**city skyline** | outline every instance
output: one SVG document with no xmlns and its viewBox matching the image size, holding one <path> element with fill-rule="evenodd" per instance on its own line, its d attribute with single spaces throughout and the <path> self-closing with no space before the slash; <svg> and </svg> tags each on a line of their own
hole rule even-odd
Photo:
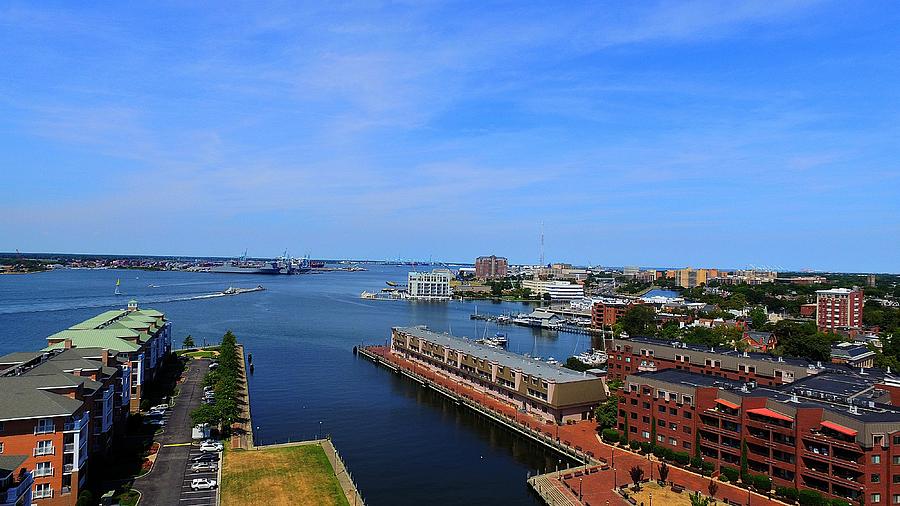
<svg viewBox="0 0 900 506">
<path fill-rule="evenodd" d="M 900 78 L 896 66 L 900 9 L 891 3 L 865 3 L 850 10 L 836 2 L 658 3 L 603 8 L 579 3 L 563 11 L 543 5 L 351 4 L 344 7 L 235 6 L 217 11 L 176 5 L 95 7 L 13 2 L 0 8 L 5 43 L 0 50 L 0 163 L 5 167 L 0 209 L 5 217 L 0 250 L 203 256 L 276 256 L 285 250 L 314 257 L 472 261 L 479 255 L 498 254 L 517 264 L 538 263 L 542 222 L 547 260 L 582 264 L 743 268 L 751 265 L 847 272 L 899 272 L 895 253 L 900 245 L 900 179 L 896 147 Z"/>
</svg>

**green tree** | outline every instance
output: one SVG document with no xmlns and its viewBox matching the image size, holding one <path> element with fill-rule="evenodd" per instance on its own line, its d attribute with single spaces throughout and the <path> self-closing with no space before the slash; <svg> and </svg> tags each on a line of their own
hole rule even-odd
<svg viewBox="0 0 900 506">
<path fill-rule="evenodd" d="M 611 392 L 610 397 L 602 404 L 596 408 L 595 415 L 599 429 L 615 428 L 617 424 L 617 420 L 619 399 L 617 395 Z"/>
<path fill-rule="evenodd" d="M 183 348 L 193 348 L 195 345 L 194 341 L 191 335 L 189 333 L 184 339 L 182 345 Z"/>
<path fill-rule="evenodd" d="M 699 492 L 692 492 L 689 497 L 691 502 L 691 506 L 710 506 L 711 501 L 710 498 L 702 496 Z"/>
<path fill-rule="evenodd" d="M 631 336 L 642 335 L 652 335 L 656 333 L 656 316 L 654 308 L 649 305 L 639 304 L 641 305 L 634 305 L 625 312 L 621 319 L 623 329 Z"/>
<path fill-rule="evenodd" d="M 644 471 L 641 466 L 635 465 L 630 468 L 629 474 L 636 489 L 639 487 L 644 475 Z"/>
<path fill-rule="evenodd" d="M 764 308 L 760 306 L 756 306 L 751 310 L 749 315 L 751 320 L 751 325 L 754 330 L 761 330 L 765 327 L 768 322 L 768 318 L 766 312 Z"/>
</svg>

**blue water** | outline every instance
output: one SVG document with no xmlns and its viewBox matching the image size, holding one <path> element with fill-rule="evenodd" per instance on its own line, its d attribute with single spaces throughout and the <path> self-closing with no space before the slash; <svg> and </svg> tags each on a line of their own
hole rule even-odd
<svg viewBox="0 0 900 506">
<path fill-rule="evenodd" d="M 659 289 L 650 290 L 650 291 L 643 295 L 643 297 L 664 297 L 671 298 L 680 297 L 680 293 L 676 291 Z"/>
<path fill-rule="evenodd" d="M 425 324 L 433 329 L 476 338 L 502 330 L 509 335 L 509 350 L 562 359 L 591 347 L 587 336 L 494 325 L 468 319 L 477 304 L 472 302 L 427 303 L 404 301 L 373 301 L 359 299 L 360 291 L 381 289 L 386 281 L 405 282 L 406 267 L 372 266 L 368 272 L 335 272 L 297 276 L 268 277 L 199 273 L 116 270 L 65 270 L 29 275 L 0 276 L 0 353 L 43 348 L 46 336 L 107 309 L 124 306 L 125 301 L 135 297 L 143 307 L 159 308 L 172 322 L 176 346 L 189 333 L 197 343 L 216 343 L 227 329 L 232 329 L 254 359 L 255 373 L 250 379 L 252 416 L 259 440 L 270 442 L 310 438 L 324 432 L 330 433 L 369 505 L 496 503 L 501 504 L 540 504 L 525 487 L 526 473 L 555 468 L 560 457 L 458 406 L 435 393 L 351 354 L 353 345 L 387 342 L 391 326 Z M 532 311 L 526 304 L 477 302 L 478 312 L 502 314 Z M 262 283 L 268 290 L 231 297 L 193 299 L 231 286 L 252 287 Z M 122 296 L 113 295 L 116 279 L 120 279 Z"/>
</svg>

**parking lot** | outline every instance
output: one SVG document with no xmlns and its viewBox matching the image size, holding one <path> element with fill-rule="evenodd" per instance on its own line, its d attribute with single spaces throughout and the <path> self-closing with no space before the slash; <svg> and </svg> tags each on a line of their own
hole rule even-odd
<svg viewBox="0 0 900 506">
<path fill-rule="evenodd" d="M 193 459 L 202 455 L 198 445 L 191 445 L 189 456 L 186 466 L 181 487 L 181 495 L 179 500 L 180 506 L 195 506 L 208 505 L 213 506 L 217 504 L 217 499 L 218 487 L 211 490 L 191 490 L 191 484 L 192 480 L 202 478 L 214 480 L 218 484 L 220 480 L 219 470 L 221 469 L 220 462 L 216 462 L 216 471 L 209 471 L 193 472 L 191 468 Z"/>
<path fill-rule="evenodd" d="M 140 491 L 142 495 L 141 504 L 190 506 L 199 505 L 218 505 L 218 486 L 211 490 L 191 490 L 191 480 L 199 478 L 213 479 L 219 484 L 219 472 L 192 472 L 191 467 L 191 459 L 201 454 L 199 446 L 192 443 L 192 427 L 190 412 L 200 405 L 203 394 L 202 380 L 209 368 L 210 361 L 202 359 L 190 361 L 185 372 L 186 379 L 180 386 L 180 394 L 175 400 L 175 405 L 162 416 L 166 423 L 163 432 L 154 439 L 162 444 L 152 471 L 134 482 L 134 488 Z"/>
</svg>

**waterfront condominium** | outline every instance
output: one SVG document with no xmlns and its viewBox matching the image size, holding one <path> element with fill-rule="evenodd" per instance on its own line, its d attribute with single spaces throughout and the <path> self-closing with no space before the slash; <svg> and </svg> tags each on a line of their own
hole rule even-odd
<svg viewBox="0 0 900 506">
<path fill-rule="evenodd" d="M 536 279 L 526 279 L 521 282 L 521 287 L 529 289 L 533 295 L 543 296 L 547 293 L 552 300 L 576 300 L 584 297 L 584 289 L 583 285 L 572 283 L 565 281 L 547 281 Z"/>
<path fill-rule="evenodd" d="M 598 377 L 553 365 L 507 351 L 478 344 L 469 340 L 431 331 L 424 327 L 397 327 L 392 330 L 391 352 L 417 362 L 439 373 L 505 400 L 516 407 L 557 423 L 588 419 L 592 417 L 595 408 L 607 398 L 607 392 L 604 380 Z"/>
<path fill-rule="evenodd" d="M 138 309 L 137 301 L 131 300 L 125 310 L 107 311 L 48 337 L 48 346 L 45 351 L 57 349 L 74 348 L 98 348 L 107 350 L 128 362 L 131 376 L 130 383 L 130 407 L 132 412 L 139 411 L 142 398 L 142 390 L 145 384 L 153 380 L 163 359 L 171 350 L 171 323 L 166 320 L 164 313 L 151 309 Z"/>
<path fill-rule="evenodd" d="M 435 269 L 430 272 L 409 272 L 407 289 L 409 298 L 413 299 L 430 300 L 449 300 L 452 295 L 450 287 L 450 280 L 453 274 L 447 269 Z"/>
<path fill-rule="evenodd" d="M 838 288 L 827 290 L 817 290 L 816 316 L 818 328 L 823 331 L 847 331 L 861 328 L 863 319 L 864 294 L 861 289 Z"/>
<path fill-rule="evenodd" d="M 476 278 L 485 280 L 492 279 L 501 279 L 506 277 L 508 272 L 508 262 L 506 258 L 492 255 L 478 257 L 475 262 L 475 266 Z"/>
<path fill-rule="evenodd" d="M 619 405 L 617 428 L 631 441 L 652 444 L 701 459 L 714 470 L 728 474 L 746 473 L 770 477 L 774 487 L 814 490 L 827 497 L 844 499 L 868 506 L 900 505 L 900 379 L 875 369 L 860 370 L 844 366 L 827 365 L 821 372 L 775 387 L 758 387 L 752 382 L 738 381 L 710 374 L 673 369 L 628 374 L 625 379 L 623 397 Z"/>
</svg>

